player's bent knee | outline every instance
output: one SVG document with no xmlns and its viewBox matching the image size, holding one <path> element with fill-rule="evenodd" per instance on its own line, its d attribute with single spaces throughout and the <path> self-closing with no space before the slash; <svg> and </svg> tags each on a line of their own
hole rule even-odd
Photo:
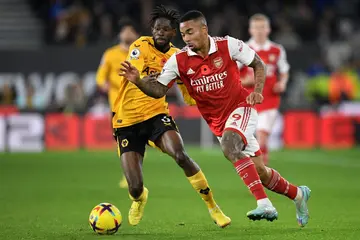
<svg viewBox="0 0 360 240">
<path fill-rule="evenodd" d="M 237 134 L 231 131 L 225 131 L 224 133 L 220 144 L 225 157 L 229 160 L 233 162 L 245 157 L 245 155 L 243 152 L 245 145 L 241 137 Z"/>
</svg>

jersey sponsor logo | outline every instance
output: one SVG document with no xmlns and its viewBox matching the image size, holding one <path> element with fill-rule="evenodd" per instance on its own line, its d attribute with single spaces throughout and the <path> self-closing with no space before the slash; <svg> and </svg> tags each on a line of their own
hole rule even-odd
<svg viewBox="0 0 360 240">
<path fill-rule="evenodd" d="M 217 68 L 221 68 L 223 65 L 223 59 L 220 57 L 218 57 L 214 59 L 213 62 L 215 67 Z"/>
<path fill-rule="evenodd" d="M 195 91 L 198 92 L 207 92 L 219 89 L 224 87 L 223 81 L 227 76 L 227 71 L 225 71 L 223 72 L 214 74 L 214 75 L 207 76 L 203 76 L 200 78 L 193 80 L 195 79 L 190 79 L 190 82 L 191 86 L 195 87 Z"/>
<path fill-rule="evenodd" d="M 132 50 L 130 55 L 130 59 L 132 60 L 136 60 L 139 59 L 140 54 L 140 50 L 136 48 Z"/>
<path fill-rule="evenodd" d="M 266 64 L 266 77 L 271 77 L 276 76 L 277 67 L 275 65 L 271 64 Z"/>
<path fill-rule="evenodd" d="M 153 69 L 149 67 L 147 67 L 143 69 L 142 74 L 144 74 L 148 75 L 157 73 L 157 70 Z"/>
<path fill-rule="evenodd" d="M 193 69 L 189 68 L 187 72 L 187 75 L 191 75 L 195 73 Z"/>
</svg>

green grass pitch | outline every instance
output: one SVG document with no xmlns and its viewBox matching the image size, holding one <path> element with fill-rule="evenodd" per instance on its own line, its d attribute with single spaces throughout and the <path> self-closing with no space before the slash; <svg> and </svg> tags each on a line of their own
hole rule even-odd
<svg viewBox="0 0 360 240">
<path fill-rule="evenodd" d="M 17 239 L 64 239 L 68 240 L 81 239 L 228 239 L 262 239 L 266 240 L 301 239 L 327 240 L 334 239 L 360 239 L 360 149 L 327 151 L 321 150 L 285 150 L 271 153 L 271 166 L 275 168 L 291 182 L 308 185 L 313 191 L 309 204 L 311 218 L 309 223 L 303 230 L 297 226 L 294 203 L 284 197 L 269 192 L 269 196 L 279 212 L 279 219 L 274 222 L 251 222 L 246 217 L 246 212 L 257 205 L 231 165 L 224 158 L 219 149 L 203 150 L 190 146 L 187 151 L 201 166 L 214 192 L 216 200 L 226 214 L 232 218 L 232 225 L 224 229 L 220 229 L 212 222 L 205 206 L 173 160 L 157 151 L 149 149 L 144 164 L 145 185 L 149 188 L 149 199 L 142 222 L 136 228 L 127 224 L 127 215 L 130 204 L 127 191 L 119 188 L 118 183 L 121 176 L 120 164 L 114 152 L 50 152 L 35 154 L 18 154 L 0 153 L 0 239 L 8 240 Z M 94 233 L 87 224 L 90 210 L 99 202 L 109 202 L 114 204 L 121 210 L 124 220 L 117 234 L 110 236 L 100 236 Z"/>
</svg>

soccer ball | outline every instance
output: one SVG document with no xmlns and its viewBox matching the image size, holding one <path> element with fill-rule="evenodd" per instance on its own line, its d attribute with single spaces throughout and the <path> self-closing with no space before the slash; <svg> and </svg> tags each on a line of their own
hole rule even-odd
<svg viewBox="0 0 360 240">
<path fill-rule="evenodd" d="M 122 218 L 121 213 L 117 207 L 112 204 L 108 203 L 100 203 L 92 209 L 89 218 L 89 223 L 94 232 L 99 233 L 97 234 L 111 235 L 117 232 L 122 223 Z"/>
</svg>

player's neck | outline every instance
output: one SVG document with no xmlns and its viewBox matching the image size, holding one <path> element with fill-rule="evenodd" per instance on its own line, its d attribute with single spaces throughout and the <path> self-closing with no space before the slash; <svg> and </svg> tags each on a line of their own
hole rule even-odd
<svg viewBox="0 0 360 240">
<path fill-rule="evenodd" d="M 264 46 L 268 40 L 269 39 L 254 39 L 254 41 L 257 45 L 262 46 Z"/>
<path fill-rule="evenodd" d="M 197 53 L 199 55 L 204 58 L 207 57 L 210 50 L 210 40 L 208 37 L 207 40 L 204 45 L 204 47 L 198 50 Z"/>
<path fill-rule="evenodd" d="M 170 48 L 170 44 L 164 45 L 165 46 L 161 46 L 155 43 L 157 42 L 154 42 L 154 44 L 154 45 L 156 49 L 163 53 L 164 53 L 168 52 Z"/>
<path fill-rule="evenodd" d="M 130 45 L 124 43 L 120 43 L 119 45 L 120 49 L 124 50 L 125 51 L 129 51 Z"/>
</svg>

